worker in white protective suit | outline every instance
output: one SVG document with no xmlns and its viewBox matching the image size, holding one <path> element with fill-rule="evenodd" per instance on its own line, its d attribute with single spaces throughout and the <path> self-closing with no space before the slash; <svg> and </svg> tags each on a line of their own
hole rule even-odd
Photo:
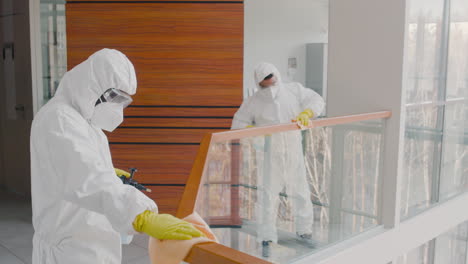
<svg viewBox="0 0 468 264">
<path fill-rule="evenodd" d="M 297 237 L 302 241 L 314 246 L 312 235 L 313 213 L 313 206 L 311 202 L 311 194 L 307 180 L 303 153 L 301 132 L 297 130 L 265 136 L 263 164 L 258 164 L 261 174 L 257 183 L 258 191 L 258 202 L 256 206 L 256 214 L 258 226 L 257 231 L 257 239 L 267 245 L 271 242 L 278 242 L 276 223 L 280 194 L 284 188 L 289 198 L 293 201 L 294 217 Z M 262 63 L 256 67 L 254 77 L 259 90 L 252 96 L 246 99 L 235 115 L 232 125 L 232 129 L 239 129 L 254 126 L 263 126 L 288 123 L 295 119 L 303 125 L 308 125 L 309 119 L 320 115 L 324 108 L 324 101 L 322 97 L 312 90 L 304 87 L 298 83 L 286 83 L 282 82 L 280 74 L 276 67 L 268 63 Z"/>
<path fill-rule="evenodd" d="M 136 76 L 133 65 L 125 55 L 116 50 L 104 49 L 96 53 L 64 75 L 56 94 L 39 112 L 33 121 L 31 135 L 31 167 L 33 222 L 35 232 L 33 240 L 33 254 L 32 259 L 34 264 L 115 263 L 121 263 L 121 234 L 131 235 L 141 231 L 159 239 L 189 239 L 202 235 L 191 224 L 169 215 L 159 214 L 155 203 L 134 187 L 125 184 L 115 175 L 107 138 L 102 130 L 112 131 L 123 121 L 123 109 L 132 101 L 131 95 L 135 94 L 137 85 Z"/>
</svg>

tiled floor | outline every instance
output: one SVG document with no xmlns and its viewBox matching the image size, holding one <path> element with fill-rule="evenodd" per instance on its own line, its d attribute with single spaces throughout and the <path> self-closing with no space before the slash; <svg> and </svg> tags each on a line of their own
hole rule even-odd
<svg viewBox="0 0 468 264">
<path fill-rule="evenodd" d="M 10 194 L 0 192 L 0 264 L 26 264 L 31 263 L 33 228 L 31 222 L 31 207 L 30 202 Z M 149 264 L 149 259 L 147 249 L 148 237 L 144 235 L 135 236 L 130 245 L 124 245 L 122 249 L 123 259 L 122 263 L 141 264 Z"/>
</svg>

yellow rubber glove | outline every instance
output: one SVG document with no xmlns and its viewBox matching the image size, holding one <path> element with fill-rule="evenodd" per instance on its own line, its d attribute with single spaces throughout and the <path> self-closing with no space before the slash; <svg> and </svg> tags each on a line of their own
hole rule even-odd
<svg viewBox="0 0 468 264">
<path fill-rule="evenodd" d="M 114 168 L 115 172 L 118 177 L 125 176 L 127 178 L 131 177 L 130 176 L 130 173 L 126 171 L 116 168 Z"/>
<path fill-rule="evenodd" d="M 256 127 L 252 125 L 248 125 L 248 126 L 245 127 L 247 128 L 251 128 Z"/>
<path fill-rule="evenodd" d="M 193 225 L 185 221 L 168 214 L 158 214 L 148 210 L 138 215 L 135 219 L 133 223 L 134 229 L 138 232 L 142 232 L 161 240 L 189 240 L 195 237 L 205 236 L 204 234 L 193 226 Z"/>
<path fill-rule="evenodd" d="M 310 109 L 305 109 L 304 111 L 299 114 L 296 118 L 296 121 L 300 122 L 303 126 L 308 126 L 309 124 L 309 120 L 314 117 L 314 114 L 312 110 Z"/>
</svg>

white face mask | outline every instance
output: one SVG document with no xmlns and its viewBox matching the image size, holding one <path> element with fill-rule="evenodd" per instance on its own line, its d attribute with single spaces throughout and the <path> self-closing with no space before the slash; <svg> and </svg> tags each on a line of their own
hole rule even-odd
<svg viewBox="0 0 468 264">
<path fill-rule="evenodd" d="M 91 119 L 91 123 L 95 126 L 107 131 L 110 132 L 114 131 L 123 121 L 123 105 L 116 103 L 105 102 L 97 105 L 95 108 L 93 115 Z"/>
<path fill-rule="evenodd" d="M 269 98 L 273 99 L 275 98 L 277 93 L 278 93 L 279 87 L 276 82 L 274 85 L 264 88 L 263 87 L 261 91 L 260 89 L 260 93 L 261 93 Z"/>
</svg>

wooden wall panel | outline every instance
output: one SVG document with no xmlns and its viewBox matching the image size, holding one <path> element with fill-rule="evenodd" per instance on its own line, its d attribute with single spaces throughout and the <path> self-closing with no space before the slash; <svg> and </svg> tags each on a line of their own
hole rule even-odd
<svg viewBox="0 0 468 264">
<path fill-rule="evenodd" d="M 233 117 L 239 106 L 233 107 L 204 108 L 182 107 L 135 107 L 132 105 L 125 109 L 125 113 L 126 117 L 139 116 L 152 116 L 175 117 L 181 116 L 198 117 L 203 116 L 212 118 L 216 117 L 220 117 L 229 118 Z"/>
<path fill-rule="evenodd" d="M 232 123 L 232 119 L 222 118 L 224 119 L 204 118 L 193 118 L 187 117 L 189 118 L 126 118 L 120 127 L 166 127 L 164 128 L 173 127 L 181 128 L 186 127 L 198 128 L 219 129 L 230 129 Z"/>
<path fill-rule="evenodd" d="M 125 3 L 121 4 L 81 3 L 82 4 L 67 4 L 67 26 L 67 34 L 69 61 L 69 66 L 73 66 L 81 62 L 98 49 L 105 48 L 115 48 L 125 53 L 135 65 L 138 81 L 138 91 L 134 99 L 136 105 L 190 105 L 239 106 L 242 100 L 243 40 L 243 4 L 181 4 L 141 3 L 135 4 Z"/>
<path fill-rule="evenodd" d="M 67 27 L 68 67 L 73 67 L 98 50 L 104 48 L 115 48 L 126 54 L 135 66 L 138 82 L 138 88 L 132 105 L 125 110 L 125 121 L 115 132 L 108 134 L 114 165 L 123 169 L 134 167 L 139 168 L 135 178 L 142 183 L 151 185 L 154 192 L 148 195 L 156 201 L 162 212 L 175 213 L 203 135 L 210 132 L 229 129 L 234 114 L 242 100 L 243 44 L 243 2 L 223 0 L 219 1 L 100 1 L 86 0 L 88 1 L 69 1 L 66 7 Z"/>
<path fill-rule="evenodd" d="M 192 0 L 189 1 L 185 0 L 67 0 L 68 3 L 85 3 L 83 2 L 95 3 L 100 2 L 98 3 L 106 2 L 110 2 L 108 3 L 115 2 L 113 3 L 124 2 L 139 2 L 137 3 L 146 2 L 150 3 L 163 2 L 213 2 L 236 2 L 241 3 L 244 1 L 242 0 Z"/>
<path fill-rule="evenodd" d="M 147 186 L 153 191 L 150 193 L 144 193 L 149 197 L 157 202 L 158 208 L 160 213 L 166 213 L 174 215 L 176 214 L 184 189 L 184 187 L 176 186 Z"/>
<path fill-rule="evenodd" d="M 107 135 L 110 142 L 144 143 L 199 143 L 205 134 L 212 132 L 222 131 L 224 130 L 202 129 L 141 129 L 125 128 L 121 128 Z"/>
<path fill-rule="evenodd" d="M 114 163 L 119 165 L 122 169 L 127 169 L 133 167 L 139 168 L 135 176 L 136 180 L 142 183 L 167 184 L 185 184 L 192 167 L 199 145 L 143 145 L 111 144 L 110 146 Z"/>
</svg>

